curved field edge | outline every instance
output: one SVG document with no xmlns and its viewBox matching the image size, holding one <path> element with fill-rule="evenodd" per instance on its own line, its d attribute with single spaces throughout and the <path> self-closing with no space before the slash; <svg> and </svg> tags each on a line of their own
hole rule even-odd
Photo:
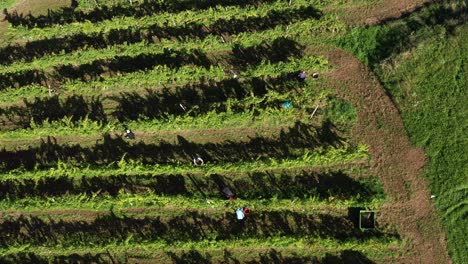
<svg viewBox="0 0 468 264">
<path fill-rule="evenodd" d="M 340 66 L 328 75 L 330 83 L 335 88 L 335 92 L 344 99 L 352 103 L 357 110 L 358 124 L 353 128 L 354 134 L 353 138 L 369 145 L 370 152 L 375 162 L 373 170 L 380 177 L 390 201 L 385 208 L 381 210 L 382 220 L 390 225 L 396 225 L 400 234 L 411 241 L 411 247 L 407 248 L 413 252 L 415 261 L 427 263 L 447 263 L 449 259 L 445 241 L 440 239 L 444 234 L 436 217 L 436 213 L 433 206 L 430 202 L 430 194 L 427 186 L 422 176 L 422 170 L 425 160 L 423 150 L 412 147 L 397 109 L 376 78 L 365 65 L 349 54 L 338 49 L 328 51 L 329 61 Z"/>
<path fill-rule="evenodd" d="M 466 117 L 468 113 L 466 105 L 468 98 L 467 88 L 468 64 L 468 51 L 466 43 L 468 43 L 468 28 L 467 24 L 451 34 L 439 27 L 421 45 L 405 54 L 398 55 L 391 62 L 379 64 L 380 76 L 385 86 L 394 97 L 401 112 L 404 123 L 414 145 L 424 148 L 428 161 L 424 174 L 430 183 L 431 194 L 435 196 L 433 200 L 437 207 L 445 228 L 450 252 L 455 263 L 463 263 L 468 257 L 466 246 L 468 219 L 468 187 L 466 183 L 468 172 L 467 164 L 468 162 L 466 133 L 468 126 Z"/>
<path fill-rule="evenodd" d="M 467 58 L 466 37 L 467 5 L 462 1 L 440 1 L 402 19 L 386 25 L 367 28 L 355 28 L 350 38 L 343 42 L 345 48 L 351 51 L 362 61 L 369 65 L 378 76 L 399 109 L 407 132 L 413 144 L 424 148 L 428 159 L 424 172 L 433 196 L 432 202 L 437 206 L 439 216 L 446 232 L 450 254 L 455 263 L 463 263 L 466 258 L 467 210 L 468 191 L 463 182 L 467 174 L 465 165 L 467 160 L 465 133 L 467 125 L 465 103 L 467 99 L 466 62 Z M 364 39 L 368 41 L 362 42 L 357 39 Z"/>
</svg>

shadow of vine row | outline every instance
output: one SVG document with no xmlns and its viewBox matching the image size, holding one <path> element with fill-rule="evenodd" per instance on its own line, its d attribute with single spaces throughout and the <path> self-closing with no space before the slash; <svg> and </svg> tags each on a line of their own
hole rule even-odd
<svg viewBox="0 0 468 264">
<path fill-rule="evenodd" d="M 6 169 L 25 168 L 29 169 L 38 168 L 47 168 L 56 165 L 58 161 L 77 164 L 105 165 L 121 160 L 125 153 L 127 159 L 139 161 L 145 164 L 171 164 L 178 161 L 188 163 L 192 162 L 193 157 L 199 155 L 207 162 L 235 162 L 260 159 L 273 158 L 281 159 L 302 156 L 304 149 L 312 149 L 322 146 L 341 146 L 343 140 L 337 133 L 332 123 L 326 122 L 319 129 L 298 122 L 287 130 L 282 129 L 280 133 L 276 138 L 258 137 L 250 138 L 249 142 L 237 142 L 230 140 L 220 143 L 212 143 L 200 144 L 187 141 L 183 136 L 177 136 L 178 143 L 174 144 L 162 141 L 158 144 L 147 144 L 143 142 L 131 143 L 121 137 L 114 138 L 109 135 L 105 135 L 102 140 L 98 140 L 94 146 L 84 147 L 78 144 L 72 145 L 59 145 L 50 136 L 47 141 L 43 141 L 40 145 L 21 150 L 9 150 L 3 149 L 0 153 L 0 169 Z"/>
<path fill-rule="evenodd" d="M 218 20 L 211 25 L 207 25 L 194 22 L 186 23 L 182 25 L 174 26 L 166 24 L 162 26 L 155 24 L 145 28 L 113 29 L 106 33 L 98 33 L 90 34 L 80 33 L 70 36 L 44 39 L 28 42 L 23 45 L 13 44 L 0 49 L 0 63 L 4 65 L 10 64 L 18 60 L 31 61 L 48 54 L 59 53 L 69 53 L 85 47 L 91 47 L 97 49 L 103 49 L 109 46 L 126 43 L 130 44 L 143 41 L 152 42 L 157 42 L 164 39 L 183 41 L 187 39 L 204 39 L 208 36 L 213 35 L 221 36 L 238 34 L 244 32 L 252 32 L 270 29 L 282 24 L 289 24 L 298 21 L 310 18 L 320 19 L 321 12 L 311 7 L 299 9 L 291 9 L 271 12 L 265 16 L 242 19 L 233 18 L 228 20 L 222 19 Z"/>
<path fill-rule="evenodd" d="M 151 15 L 162 12 L 175 13 L 190 10 L 199 10 L 211 8 L 218 6 L 228 7 L 229 6 L 236 6 L 245 7 L 249 5 L 255 6 L 275 2 L 274 0 L 218 0 L 214 1 L 206 0 L 161 1 L 149 0 L 145 0 L 134 5 L 118 5 L 98 7 L 91 11 L 87 12 L 80 10 L 75 10 L 78 6 L 78 1 L 72 0 L 71 6 L 62 8 L 56 11 L 52 10 L 48 10 L 48 14 L 44 15 L 34 16 L 30 14 L 19 14 L 17 11 L 9 12 L 5 9 L 3 12 L 7 21 L 14 26 L 22 25 L 30 28 L 37 27 L 41 28 L 51 26 L 55 24 L 64 24 L 78 22 L 90 21 L 94 23 L 116 17 L 124 16 L 141 17 Z"/>
<path fill-rule="evenodd" d="M 248 254 L 244 253 L 243 256 L 239 256 L 231 250 L 224 249 L 221 256 L 206 252 L 192 249 L 183 251 L 168 251 L 164 253 L 171 259 L 171 263 L 182 264 L 204 264 L 227 263 L 233 263 L 238 264 L 242 263 L 253 264 L 281 264 L 285 263 L 290 264 L 348 264 L 352 263 L 367 264 L 373 264 L 374 262 L 361 252 L 353 250 L 346 250 L 334 254 L 326 253 L 324 257 L 307 256 L 307 254 L 297 255 L 290 255 L 287 253 L 282 253 L 281 250 L 272 249 L 263 253 Z M 26 263 L 44 264 L 53 263 L 87 263 L 106 264 L 116 260 L 116 263 L 147 263 L 151 262 L 166 263 L 160 259 L 131 257 L 126 254 L 121 252 L 117 252 L 110 257 L 108 253 L 86 254 L 74 254 L 49 257 L 43 257 L 31 252 L 29 253 L 21 252 L 0 257 L 0 261 L 7 264 Z"/>
<path fill-rule="evenodd" d="M 0 256 L 0 262 L 6 264 L 15 264 L 19 263 L 30 264 L 39 264 L 62 263 L 86 263 L 105 264 L 112 263 L 111 259 L 108 256 L 108 254 L 102 253 L 93 254 L 89 253 L 82 254 L 74 253 L 67 255 L 50 256 L 48 257 L 42 256 L 34 252 L 19 252 L 17 253 Z"/>
<path fill-rule="evenodd" d="M 296 41 L 281 37 L 276 39 L 271 43 L 265 42 L 253 47 L 238 47 L 232 51 L 219 52 L 215 55 L 209 56 L 199 49 L 186 49 L 174 50 L 166 48 L 160 53 L 145 53 L 134 56 L 117 56 L 110 59 L 99 59 L 76 66 L 70 64 L 57 66 L 53 70 L 47 73 L 41 70 L 35 69 L 24 70 L 0 74 L 0 90 L 10 87 L 19 87 L 34 84 L 40 84 L 46 86 L 58 86 L 59 83 L 72 80 L 79 80 L 83 82 L 101 80 L 106 76 L 129 73 L 139 71 L 146 71 L 151 69 L 158 65 L 165 65 L 171 68 L 178 68 L 184 65 L 194 65 L 208 68 L 212 65 L 234 62 L 239 63 L 231 66 L 235 68 L 243 68 L 248 64 L 252 66 L 258 64 L 263 60 L 267 60 L 273 62 L 283 61 L 293 57 L 298 57 L 302 54 L 301 47 Z M 246 56 L 246 52 L 250 52 L 250 56 Z"/>
<path fill-rule="evenodd" d="M 51 97 L 36 98 L 32 101 L 25 99 L 23 101 L 25 106 L 14 106 L 2 109 L 0 109 L 0 116 L 4 116 L 5 118 L 2 125 L 11 124 L 17 128 L 29 128 L 31 125 L 31 120 L 40 125 L 46 120 L 51 121 L 55 121 L 63 119 L 65 117 L 70 117 L 72 122 L 76 122 L 82 120 L 87 117 L 88 119 L 96 121 L 107 122 L 108 118 L 104 110 L 104 109 L 101 97 L 92 97 L 88 99 L 81 95 L 73 95 L 62 100 L 59 96 L 56 95 Z"/>
<path fill-rule="evenodd" d="M 235 79 L 230 79 L 217 82 L 210 81 L 206 83 L 194 84 L 187 85 L 173 89 L 165 88 L 159 91 L 155 91 L 147 89 L 146 93 L 136 92 L 126 92 L 122 93 L 118 96 L 110 96 L 109 99 L 118 103 L 111 115 L 120 121 L 135 120 L 143 117 L 152 119 L 157 118 L 165 118 L 175 115 L 185 115 L 187 110 L 191 116 L 197 116 L 211 111 L 226 112 L 228 107 L 226 103 L 229 99 L 241 100 L 251 96 L 262 97 L 271 91 L 276 91 L 282 93 L 293 91 L 297 91 L 303 87 L 304 83 L 295 78 L 295 73 L 290 74 L 286 73 L 278 77 L 265 79 L 259 78 L 253 78 L 242 81 Z M 283 102 L 277 100 L 259 103 L 255 105 L 256 108 L 265 109 L 269 107 L 276 108 Z M 233 112 L 242 112 L 248 110 L 241 105 L 230 105 L 229 110 Z"/>
<path fill-rule="evenodd" d="M 96 194 L 116 196 L 123 191 L 127 193 L 145 193 L 150 191 L 160 195 L 174 195 L 197 196 L 217 198 L 224 197 L 221 190 L 228 185 L 238 198 L 247 199 L 255 199 L 259 197 L 268 198 L 276 197 L 280 199 L 291 199 L 295 197 L 305 197 L 312 196 L 324 199 L 332 198 L 341 199 L 349 199 L 353 198 L 363 202 L 368 202 L 375 198 L 383 198 L 384 194 L 381 184 L 375 179 L 354 179 L 342 171 L 318 172 L 303 171 L 263 172 L 251 172 L 235 176 L 228 174 L 198 175 L 189 174 L 185 175 L 180 174 L 156 175 L 116 175 L 104 177 L 92 177 L 85 175 L 81 177 L 73 177 L 61 176 L 52 178 L 30 179 L 12 179 L 0 181 L 0 199 L 18 199 L 30 197 L 48 197 L 68 194 L 72 195 L 83 194 L 92 195 Z"/>
<path fill-rule="evenodd" d="M 286 210 L 284 211 L 255 211 L 241 222 L 236 219 L 234 212 L 227 212 L 219 216 L 213 216 L 195 211 L 169 215 L 159 215 L 140 217 L 119 216 L 112 214 L 99 216 L 95 219 L 72 221 L 54 218 L 44 219 L 31 216 L 21 216 L 17 218 L 5 220 L 0 224 L 0 245 L 7 246 L 15 243 L 37 245 L 50 245 L 74 246 L 89 245 L 102 246 L 116 240 L 125 241 L 130 235 L 133 243 L 137 243 L 145 241 L 163 241 L 168 244 L 185 241 L 202 241 L 207 239 L 226 240 L 252 238 L 267 238 L 273 236 L 288 236 L 299 237 L 308 236 L 320 238 L 329 238 L 344 241 L 352 239 L 366 240 L 371 238 L 388 237 L 398 237 L 398 234 L 386 233 L 377 230 L 363 231 L 357 227 L 345 216 L 336 216 L 318 213 L 310 214 Z"/>
<path fill-rule="evenodd" d="M 341 252 L 333 254 L 327 253 L 322 257 L 311 256 L 306 254 L 298 255 L 290 255 L 286 253 L 282 253 L 281 250 L 271 249 L 267 252 L 261 253 L 262 252 L 257 253 L 253 256 L 248 256 L 251 254 L 244 253 L 242 257 L 238 256 L 229 250 L 223 249 L 223 259 L 221 261 L 218 255 L 214 256 L 207 252 L 195 250 L 188 250 L 180 252 L 167 251 L 173 262 L 178 264 L 201 263 L 205 264 L 218 263 L 234 263 L 238 264 L 242 263 L 253 264 L 281 264 L 285 263 L 290 264 L 348 264 L 352 263 L 367 264 L 375 263 L 360 252 L 352 250 L 345 250 Z"/>
</svg>

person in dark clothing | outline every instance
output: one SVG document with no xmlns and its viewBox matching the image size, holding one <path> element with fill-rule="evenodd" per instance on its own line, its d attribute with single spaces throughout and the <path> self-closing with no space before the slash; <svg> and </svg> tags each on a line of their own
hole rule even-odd
<svg viewBox="0 0 468 264">
<path fill-rule="evenodd" d="M 127 128 L 125 131 L 124 136 L 125 137 L 126 137 L 133 140 L 134 138 L 135 140 L 135 135 L 131 130 Z"/>
</svg>

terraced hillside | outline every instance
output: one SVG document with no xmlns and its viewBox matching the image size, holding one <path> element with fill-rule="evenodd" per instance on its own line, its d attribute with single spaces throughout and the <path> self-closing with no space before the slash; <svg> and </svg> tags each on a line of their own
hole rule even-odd
<svg viewBox="0 0 468 264">
<path fill-rule="evenodd" d="M 367 68 L 335 45 L 349 30 L 350 23 L 374 23 L 368 15 L 357 22 L 359 9 L 377 15 L 390 7 L 383 2 L 367 0 L 332 1 L 314 0 L 257 0 L 95 1 L 79 0 L 43 15 L 26 15 L 10 10 L 4 14 L 10 25 L 0 52 L 0 210 L 0 261 L 8 263 L 371 263 L 447 262 L 448 258 L 442 231 L 432 209 L 424 181 L 418 177 L 424 161 L 422 151 L 411 147 L 396 108 Z M 359 210 L 377 210 L 377 226 L 372 229 L 359 229 Z M 417 7 L 422 0 L 396 6 L 388 18 Z M 235 209 L 248 206 L 252 212 L 243 220 L 236 220 Z M 230 201 L 221 191 L 228 186 L 237 198 Z M 135 139 L 125 136 L 126 129 L 132 129 Z M 306 80 L 297 77 L 300 71 L 307 73 Z M 200 157 L 204 164 L 193 164 Z"/>
</svg>

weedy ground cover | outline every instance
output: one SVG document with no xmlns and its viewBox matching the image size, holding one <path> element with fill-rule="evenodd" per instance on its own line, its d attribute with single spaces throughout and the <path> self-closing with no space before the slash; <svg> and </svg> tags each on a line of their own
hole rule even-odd
<svg viewBox="0 0 468 264">
<path fill-rule="evenodd" d="M 418 47 L 410 51 L 411 57 L 399 56 L 394 60 L 394 67 L 386 63 L 381 65 L 381 75 L 388 90 L 394 97 L 402 112 L 402 116 L 409 134 L 415 145 L 424 147 L 429 162 L 425 171 L 425 175 L 429 181 L 432 193 L 447 232 L 448 243 L 453 259 L 457 263 L 462 263 L 468 256 L 463 246 L 467 233 L 466 227 L 468 223 L 466 216 L 468 212 L 467 164 L 468 160 L 466 153 L 468 146 L 466 139 L 468 124 L 466 120 L 468 95 L 467 90 L 468 84 L 467 80 L 468 72 L 467 66 L 468 54 L 467 41 L 468 27 L 464 26 L 447 37 L 448 32 L 440 31 L 435 31 L 433 37 L 426 40 Z"/>
</svg>

